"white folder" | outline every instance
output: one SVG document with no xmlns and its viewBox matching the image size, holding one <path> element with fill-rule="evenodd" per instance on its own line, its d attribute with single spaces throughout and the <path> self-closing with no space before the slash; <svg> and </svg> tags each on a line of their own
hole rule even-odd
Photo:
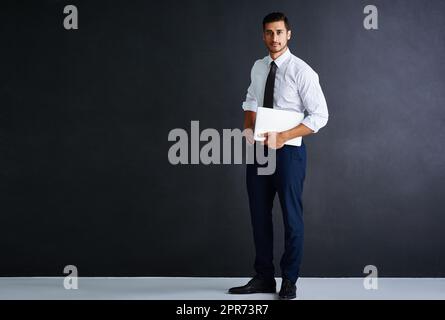
<svg viewBox="0 0 445 320">
<path fill-rule="evenodd" d="M 266 138 L 257 136 L 266 132 L 280 132 L 288 130 L 298 125 L 303 121 L 304 117 L 304 113 L 299 112 L 295 111 L 275 109 L 270 108 L 258 107 L 256 114 L 256 120 L 254 134 L 254 139 L 257 141 L 262 141 Z M 302 137 L 299 137 L 288 140 L 285 145 L 301 146 L 302 141 Z"/>
</svg>

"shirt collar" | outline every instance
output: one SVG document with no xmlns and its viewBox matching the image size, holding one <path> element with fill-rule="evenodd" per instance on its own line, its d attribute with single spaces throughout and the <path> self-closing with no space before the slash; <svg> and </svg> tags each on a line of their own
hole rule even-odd
<svg viewBox="0 0 445 320">
<path fill-rule="evenodd" d="M 267 63 L 269 66 L 271 62 L 274 61 L 276 65 L 277 65 L 279 69 L 280 67 L 287 59 L 291 54 L 290 49 L 288 48 L 286 48 L 286 50 L 281 56 L 274 60 L 271 58 L 270 53 L 267 57 Z"/>
</svg>

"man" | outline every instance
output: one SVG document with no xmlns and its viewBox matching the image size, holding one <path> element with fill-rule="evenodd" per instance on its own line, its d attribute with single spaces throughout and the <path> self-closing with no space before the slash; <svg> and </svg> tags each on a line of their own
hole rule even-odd
<svg viewBox="0 0 445 320">
<path fill-rule="evenodd" d="M 242 105 L 244 112 L 244 133 L 248 142 L 255 145 L 253 134 L 256 116 L 256 111 L 259 106 L 303 112 L 307 110 L 307 115 L 299 125 L 287 131 L 265 133 L 264 144 L 269 148 L 276 150 L 276 171 L 271 175 L 258 175 L 257 171 L 258 165 L 257 161 L 246 166 L 246 178 L 256 254 L 254 266 L 256 274 L 246 285 L 229 289 L 229 293 L 236 294 L 265 293 L 276 293 L 273 259 L 273 239 L 272 208 L 275 194 L 278 193 L 283 216 L 285 235 L 285 250 L 280 262 L 282 280 L 279 299 L 296 299 L 296 286 L 302 257 L 304 229 L 303 220 L 302 194 L 306 168 L 306 147 L 303 141 L 301 146 L 284 145 L 285 141 L 298 137 L 303 137 L 317 132 L 328 123 L 328 111 L 326 101 L 319 83 L 318 74 L 305 62 L 292 54 L 287 45 L 291 37 L 291 31 L 287 17 L 282 13 L 275 12 L 266 16 L 263 21 L 263 40 L 269 52 L 268 56 L 255 62 L 251 71 L 251 83 L 247 91 L 246 99 Z"/>
</svg>

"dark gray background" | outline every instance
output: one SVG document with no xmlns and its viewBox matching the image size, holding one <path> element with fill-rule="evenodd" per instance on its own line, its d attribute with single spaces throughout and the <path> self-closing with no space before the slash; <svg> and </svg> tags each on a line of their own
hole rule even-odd
<svg viewBox="0 0 445 320">
<path fill-rule="evenodd" d="M 172 128 L 190 129 L 190 120 L 200 120 L 200 128 L 242 128 L 243 113 L 241 107 L 249 81 L 249 72 L 254 61 L 267 55 L 261 36 L 261 20 L 267 12 L 280 10 L 288 14 L 294 32 L 289 49 L 317 70 L 330 110 L 330 123 L 317 134 L 305 139 L 308 151 L 308 168 L 304 193 L 306 240 L 301 277 L 361 276 L 365 265 L 377 265 L 380 276 L 423 277 L 445 276 L 444 192 L 445 164 L 445 67 L 443 61 L 445 53 L 445 2 L 441 0 L 360 1 L 354 0 L 322 1 L 154 1 L 17 1 L 1 4 L 1 51 L 0 89 L 1 153 L 0 276 L 29 276 L 62 275 L 65 264 L 77 265 L 80 276 L 250 276 L 254 254 L 243 165 L 170 165 L 166 154 L 173 143 L 166 139 Z M 79 30 L 67 31 L 62 27 L 64 5 L 77 4 L 79 11 Z M 379 31 L 368 31 L 363 28 L 363 8 L 370 3 L 379 8 Z M 276 197 L 274 212 L 277 263 L 283 250 L 282 214 Z"/>
</svg>

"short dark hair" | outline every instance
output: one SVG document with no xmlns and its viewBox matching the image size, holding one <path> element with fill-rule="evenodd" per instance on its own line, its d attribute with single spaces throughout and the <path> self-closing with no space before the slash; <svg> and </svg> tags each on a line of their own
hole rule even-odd
<svg viewBox="0 0 445 320">
<path fill-rule="evenodd" d="M 266 24 L 271 22 L 284 21 L 285 25 L 287 31 L 290 30 L 290 25 L 288 19 L 285 15 L 284 13 L 278 12 L 272 12 L 265 16 L 263 20 L 263 32 Z"/>
</svg>

